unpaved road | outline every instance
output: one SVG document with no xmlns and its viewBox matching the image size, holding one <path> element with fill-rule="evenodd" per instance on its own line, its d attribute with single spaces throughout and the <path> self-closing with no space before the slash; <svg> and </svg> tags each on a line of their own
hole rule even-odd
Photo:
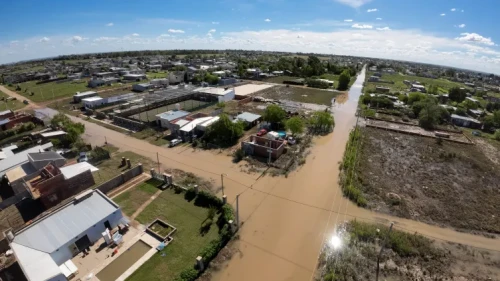
<svg viewBox="0 0 500 281">
<path fill-rule="evenodd" d="M 311 280 L 316 267 L 318 255 L 323 242 L 332 235 L 336 224 L 346 220 L 355 219 L 387 223 L 395 221 L 395 227 L 410 232 L 417 232 L 430 237 L 487 249 L 500 251 L 500 242 L 488 238 L 457 232 L 451 229 L 437 227 L 414 221 L 388 216 L 357 207 L 343 197 L 337 182 L 339 174 L 338 164 L 342 158 L 349 132 L 353 127 L 356 121 L 355 113 L 365 75 L 364 70 L 349 92 L 348 99 L 345 103 L 336 105 L 334 109 L 336 125 L 333 133 L 327 136 L 316 138 L 311 154 L 307 157 L 305 165 L 287 177 L 261 177 L 241 172 L 237 164 L 232 163 L 229 157 L 208 151 L 194 151 L 190 148 L 162 148 L 74 117 L 70 117 L 86 125 L 85 140 L 95 145 L 103 145 L 105 135 L 108 142 L 124 150 L 132 151 L 155 160 L 158 152 L 162 168 L 176 168 L 191 172 L 214 182 L 215 186 L 220 185 L 220 173 L 226 173 L 224 185 L 228 201 L 234 205 L 236 195 L 241 194 L 239 198 L 241 228 L 239 233 L 240 237 L 236 245 L 238 251 L 222 270 L 213 275 L 213 280 Z"/>
<path fill-rule="evenodd" d="M 0 85 L 0 91 L 8 95 L 17 99 L 18 101 L 23 102 L 23 100 L 27 100 L 29 101 L 27 98 L 13 91 L 2 85 Z M 39 104 L 35 104 L 30 101 L 30 102 L 27 106 L 19 110 L 23 110 L 39 108 Z"/>
</svg>

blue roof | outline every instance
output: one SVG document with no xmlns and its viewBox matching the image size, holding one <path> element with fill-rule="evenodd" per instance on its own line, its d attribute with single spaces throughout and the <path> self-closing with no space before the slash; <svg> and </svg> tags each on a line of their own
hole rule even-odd
<svg viewBox="0 0 500 281">
<path fill-rule="evenodd" d="M 260 115 L 247 112 L 243 112 L 243 113 L 238 115 L 236 118 L 247 122 L 253 122 L 257 120 L 262 117 Z"/>
<path fill-rule="evenodd" d="M 190 114 L 189 112 L 181 110 L 175 110 L 177 111 L 172 110 L 167 112 L 166 112 L 156 115 L 159 119 L 170 121 L 184 117 Z"/>
</svg>

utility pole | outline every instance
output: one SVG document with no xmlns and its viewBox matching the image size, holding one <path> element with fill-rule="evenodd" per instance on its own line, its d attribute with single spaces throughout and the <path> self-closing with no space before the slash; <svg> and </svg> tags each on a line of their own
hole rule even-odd
<svg viewBox="0 0 500 281">
<path fill-rule="evenodd" d="M 224 176 L 228 176 L 226 174 L 222 173 L 221 175 L 221 179 L 222 193 L 223 197 L 225 195 L 224 191 L 224 187 L 223 180 Z"/>
<path fill-rule="evenodd" d="M 240 222 L 239 217 L 239 198 L 240 194 L 237 194 L 236 197 L 236 225 L 239 229 Z"/>
<path fill-rule="evenodd" d="M 107 141 L 107 140 L 106 136 L 104 136 L 105 138 L 105 144 L 109 143 Z"/>
<path fill-rule="evenodd" d="M 383 243 L 378 256 L 377 259 L 376 277 L 376 281 L 378 281 L 379 272 L 380 266 L 379 268 L 380 259 L 386 244 L 387 240 L 388 236 L 389 237 L 393 227 L 394 223 L 392 221 L 391 223 L 388 234 L 387 235 L 385 238 L 384 243 Z"/>
<path fill-rule="evenodd" d="M 158 169 L 158 173 L 161 174 L 160 167 L 159 154 L 157 151 L 157 159 Z"/>
</svg>

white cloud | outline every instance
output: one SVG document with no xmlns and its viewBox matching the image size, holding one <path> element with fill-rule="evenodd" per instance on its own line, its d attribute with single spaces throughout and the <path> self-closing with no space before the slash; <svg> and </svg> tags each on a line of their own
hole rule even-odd
<svg viewBox="0 0 500 281">
<path fill-rule="evenodd" d="M 355 23 L 357 24 L 353 24 L 351 27 L 353 28 L 362 29 L 371 29 L 374 27 L 371 25 L 365 24 L 361 24 Z"/>
<path fill-rule="evenodd" d="M 441 13 L 440 16 L 446 16 L 446 14 L 445 13 Z"/>
<path fill-rule="evenodd" d="M 111 22 L 109 23 L 107 23 L 106 25 L 107 27 L 111 27 L 115 24 Z"/>
<path fill-rule="evenodd" d="M 299 34 L 297 36 L 298 39 L 305 38 L 303 35 Z"/>
<path fill-rule="evenodd" d="M 267 22 L 271 22 L 272 21 L 268 18 L 263 21 Z"/>
<path fill-rule="evenodd" d="M 337 2 L 342 4 L 347 5 L 353 8 L 358 8 L 372 1 L 370 0 L 334 0 Z"/>
<path fill-rule="evenodd" d="M 463 28 L 467 25 L 463 24 L 458 25 L 459 28 Z"/>
<path fill-rule="evenodd" d="M 460 33 L 461 37 L 460 37 L 455 38 L 456 40 L 466 42 L 472 42 L 487 45 L 492 46 L 496 44 L 490 39 L 492 38 L 488 37 L 484 37 L 476 33 Z"/>
<path fill-rule="evenodd" d="M 185 31 L 178 29 L 169 29 L 168 32 L 173 33 L 185 33 Z"/>
<path fill-rule="evenodd" d="M 367 12 L 369 13 L 373 12 L 377 12 L 379 10 L 375 8 L 373 9 L 368 9 Z"/>
<path fill-rule="evenodd" d="M 463 13 L 464 11 L 462 8 L 461 12 Z"/>
<path fill-rule="evenodd" d="M 455 12 L 456 10 L 456 8 L 451 8 L 450 11 Z"/>
<path fill-rule="evenodd" d="M 377 18 L 375 19 L 377 20 L 381 20 L 383 19 L 379 17 Z"/>
<path fill-rule="evenodd" d="M 345 19 L 344 22 L 352 22 L 354 20 L 350 19 Z"/>
<path fill-rule="evenodd" d="M 96 43 L 97 43 L 113 41 L 120 39 L 116 37 L 107 37 L 103 36 L 101 37 L 96 38 L 92 41 Z"/>
<path fill-rule="evenodd" d="M 211 29 L 207 32 L 210 33 L 215 33 L 216 31 L 216 29 Z"/>
<path fill-rule="evenodd" d="M 384 27 L 382 28 L 377 28 L 375 29 L 381 31 L 385 31 L 392 30 L 388 27 Z"/>
<path fill-rule="evenodd" d="M 39 42 L 44 43 L 51 41 L 50 40 L 50 38 L 46 37 L 42 37 L 39 41 Z"/>
<path fill-rule="evenodd" d="M 217 25 L 221 22 L 217 22 L 213 21 L 212 24 Z"/>
<path fill-rule="evenodd" d="M 137 33 L 133 33 L 132 35 L 131 33 L 131 36 L 136 37 L 141 36 Z"/>
<path fill-rule="evenodd" d="M 82 42 L 83 41 L 89 38 L 85 38 L 80 36 L 73 36 L 70 40 L 71 42 L 75 44 L 76 43 Z"/>
</svg>

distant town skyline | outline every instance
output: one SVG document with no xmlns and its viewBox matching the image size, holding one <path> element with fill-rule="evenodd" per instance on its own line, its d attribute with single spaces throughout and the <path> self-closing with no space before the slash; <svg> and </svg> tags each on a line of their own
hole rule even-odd
<svg viewBox="0 0 500 281">
<path fill-rule="evenodd" d="M 130 2 L 118 1 L 99 1 L 71 2 L 55 0 L 48 5 L 38 2 L 21 0 L 4 3 L 4 28 L 0 30 L 0 63 L 8 63 L 25 60 L 71 54 L 136 50 L 177 49 L 236 49 L 336 54 L 391 59 L 429 63 L 500 74 L 500 34 L 493 23 L 500 6 L 500 2 L 489 0 L 473 2 L 464 0 L 448 1 L 334 0 L 314 0 L 308 1 L 286 0 L 244 0 L 196 1 L 188 2 L 175 0 L 160 2 L 148 0 Z"/>
</svg>

